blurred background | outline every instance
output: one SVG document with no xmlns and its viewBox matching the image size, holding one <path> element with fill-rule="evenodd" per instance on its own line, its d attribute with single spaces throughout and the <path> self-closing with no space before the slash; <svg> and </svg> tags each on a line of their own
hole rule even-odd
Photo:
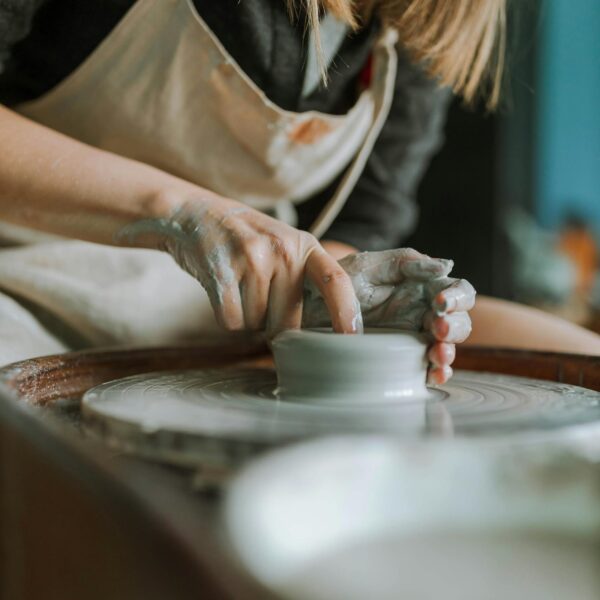
<svg viewBox="0 0 600 600">
<path fill-rule="evenodd" d="M 534 305 L 600 332 L 600 0 L 528 0 L 511 3 L 509 18 L 509 50 L 504 99 L 499 112 L 489 116 L 483 108 L 469 109 L 455 101 L 446 126 L 446 145 L 433 162 L 419 192 L 422 225 L 408 241 L 403 242 L 429 254 L 455 258 L 457 275 L 469 279 L 480 292 Z"/>
</svg>

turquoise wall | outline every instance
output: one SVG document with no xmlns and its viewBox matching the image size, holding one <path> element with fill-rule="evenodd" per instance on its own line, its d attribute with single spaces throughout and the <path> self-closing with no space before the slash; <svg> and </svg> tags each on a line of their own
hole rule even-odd
<svg viewBox="0 0 600 600">
<path fill-rule="evenodd" d="M 567 208 L 574 208 L 600 227 L 600 0 L 543 0 L 542 5 L 538 82 L 536 94 L 537 104 L 535 179 L 537 216 L 543 225 L 556 227 Z"/>
</svg>

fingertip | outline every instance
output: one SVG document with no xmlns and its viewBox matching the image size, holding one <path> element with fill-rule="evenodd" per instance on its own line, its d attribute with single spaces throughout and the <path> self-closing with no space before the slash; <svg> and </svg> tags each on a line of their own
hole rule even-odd
<svg viewBox="0 0 600 600">
<path fill-rule="evenodd" d="M 446 277 L 450 274 L 454 267 L 454 261 L 450 259 L 436 258 L 438 259 L 433 259 L 437 263 L 441 278 L 442 277 Z"/>
<path fill-rule="evenodd" d="M 446 265 L 450 270 L 451 271 L 454 267 L 454 260 L 450 259 L 440 259 L 444 261 L 445 261 Z"/>
<path fill-rule="evenodd" d="M 332 319 L 332 328 L 335 333 L 348 334 L 362 334 L 364 331 L 364 327 L 362 315 L 360 311 L 351 315 L 346 315 L 338 314 L 338 319 Z"/>
<path fill-rule="evenodd" d="M 456 304 L 455 300 L 447 294 L 447 290 L 443 290 L 436 295 L 433 301 L 432 306 L 436 313 L 440 314 L 452 312 L 455 308 Z"/>
<path fill-rule="evenodd" d="M 445 312 L 449 313 L 454 312 L 468 311 L 472 309 L 475 303 L 476 296 L 476 292 L 473 286 L 467 280 L 459 279 L 454 281 L 451 285 L 446 286 L 435 295 L 433 302 L 433 308 L 439 312 Z"/>
<path fill-rule="evenodd" d="M 436 317 L 432 320 L 431 328 L 431 332 L 437 341 L 442 342 L 446 340 L 448 336 L 450 328 L 450 325 L 444 315 Z"/>
<path fill-rule="evenodd" d="M 441 385 L 445 383 L 452 377 L 453 373 L 453 369 L 448 365 L 443 366 L 435 366 L 431 368 L 428 373 L 428 383 L 434 385 Z"/>
<path fill-rule="evenodd" d="M 241 331 L 245 329 L 245 324 L 243 319 L 241 315 L 237 316 L 229 315 L 221 315 L 218 319 L 219 325 L 228 332 L 232 332 Z"/>
<path fill-rule="evenodd" d="M 324 300 L 330 316 L 333 329 L 336 333 L 358 333 L 362 331 L 362 317 L 359 303 L 350 276 L 332 257 L 324 252 L 313 252 L 308 259 L 306 267 L 306 275 L 316 286 Z"/>
<path fill-rule="evenodd" d="M 364 333 L 364 325 L 362 313 L 360 303 L 356 299 L 355 306 L 355 312 L 352 318 L 351 324 L 350 325 L 351 329 L 351 333 L 360 334 Z"/>
<path fill-rule="evenodd" d="M 436 367 L 449 366 L 454 362 L 456 354 L 455 345 L 453 344 L 439 342 L 434 344 L 433 344 L 428 353 L 428 357 L 431 363 Z"/>
<path fill-rule="evenodd" d="M 225 302 L 220 299 L 215 298 L 214 295 L 209 295 L 209 297 L 217 325 L 222 329 L 226 331 L 236 331 L 244 329 L 244 320 L 243 315 L 239 306 L 232 305 L 230 302 Z"/>
<path fill-rule="evenodd" d="M 451 271 L 453 267 L 453 261 L 448 259 L 441 259 L 425 257 L 423 258 L 418 258 L 405 261 L 402 267 L 404 273 L 407 277 L 421 281 L 427 281 L 432 279 L 436 279 L 447 276 Z"/>
</svg>

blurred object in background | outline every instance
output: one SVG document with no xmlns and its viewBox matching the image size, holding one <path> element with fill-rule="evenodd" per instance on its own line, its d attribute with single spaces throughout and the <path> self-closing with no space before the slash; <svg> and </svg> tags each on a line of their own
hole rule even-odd
<svg viewBox="0 0 600 600">
<path fill-rule="evenodd" d="M 595 284 L 598 277 L 598 248 L 593 232 L 582 218 L 574 214 L 568 214 L 558 232 L 549 231 L 539 226 L 534 218 L 520 208 L 513 207 L 506 211 L 504 223 L 504 232 L 509 243 L 513 296 L 518 301 L 547 311 L 584 326 L 593 327 L 595 322 L 595 314 L 599 307 L 597 302 Z"/>
<path fill-rule="evenodd" d="M 565 218 L 559 234 L 558 247 L 560 252 L 571 261 L 576 273 L 576 280 L 575 289 L 561 315 L 600 333 L 600 247 L 593 231 L 583 217 L 571 211 Z"/>
<path fill-rule="evenodd" d="M 587 302 L 590 298 L 591 293 L 598 270 L 598 248 L 593 233 L 584 219 L 574 213 L 569 213 L 564 221 L 559 236 L 559 251 L 570 259 L 576 270 L 576 286 L 575 293 Z"/>
<path fill-rule="evenodd" d="M 446 131 L 446 145 L 434 160 L 419 191 L 420 225 L 411 239 L 402 242 L 435 256 L 448 256 L 455 259 L 457 276 L 468 278 L 481 293 L 537 305 L 600 332 L 600 285 L 597 281 L 597 267 L 592 266 L 591 251 L 594 232 L 600 233 L 600 65 L 600 0 L 532 0 L 526 3 L 511 3 L 509 13 L 509 46 L 504 104 L 497 114 L 487 114 L 483 108 L 469 109 L 456 102 L 451 106 Z M 563 223 L 565 215 L 583 215 L 585 231 Z"/>
<path fill-rule="evenodd" d="M 598 277 L 598 246 L 593 232 L 584 219 L 577 214 L 572 212 L 567 214 L 560 229 L 558 239 L 558 249 L 572 264 L 576 274 L 575 288 L 564 308 L 561 315 L 576 323 L 593 328 L 596 320 L 595 315 L 597 308 L 592 300 L 592 293 L 595 282 Z"/>
<path fill-rule="evenodd" d="M 575 291 L 577 278 L 575 269 L 571 261 L 558 250 L 556 236 L 540 228 L 526 212 L 516 207 L 506 212 L 505 232 L 510 244 L 514 295 L 517 301 L 555 312 L 567 303 Z"/>
<path fill-rule="evenodd" d="M 600 333 L 600 270 L 596 276 L 596 277 L 590 296 L 590 305 L 592 308 L 592 316 L 590 321 L 589 328 L 596 332 Z"/>
</svg>

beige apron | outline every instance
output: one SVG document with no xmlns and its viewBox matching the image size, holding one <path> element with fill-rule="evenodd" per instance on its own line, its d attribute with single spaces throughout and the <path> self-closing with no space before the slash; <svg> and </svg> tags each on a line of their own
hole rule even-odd
<svg viewBox="0 0 600 600">
<path fill-rule="evenodd" d="M 336 217 L 363 170 L 391 106 L 396 70 L 395 32 L 387 31 L 374 48 L 372 84 L 345 115 L 333 115 L 312 111 L 299 113 L 283 110 L 270 101 L 233 60 L 196 11 L 192 0 L 138 0 L 107 38 L 77 70 L 42 98 L 16 107 L 21 114 L 83 142 L 146 163 L 261 210 L 272 210 L 276 216 L 294 224 L 293 203 L 301 202 L 325 187 L 346 169 L 340 186 L 310 229 L 320 237 Z M 27 242 L 25 246 L 0 250 L 0 288 L 10 296 L 0 295 L 0 364 L 26 357 L 94 345 L 170 343 L 216 329 L 208 301 L 200 285 L 177 267 L 169 256 L 153 251 L 125 249 L 57 239 L 2 225 L 0 235 L 4 244 Z"/>
</svg>

